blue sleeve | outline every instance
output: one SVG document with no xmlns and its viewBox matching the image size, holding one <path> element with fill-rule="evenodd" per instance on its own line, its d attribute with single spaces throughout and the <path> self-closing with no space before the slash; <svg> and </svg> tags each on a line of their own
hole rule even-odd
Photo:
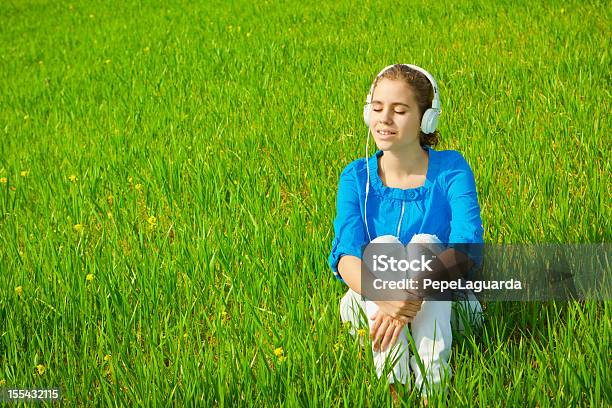
<svg viewBox="0 0 612 408">
<path fill-rule="evenodd" d="M 483 229 L 474 176 L 472 171 L 466 160 L 458 153 L 458 158 L 453 167 L 448 173 L 447 178 L 447 194 L 451 211 L 451 216 L 449 242 L 449 247 L 453 247 L 458 250 L 465 253 L 473 260 L 475 264 L 474 268 L 478 268 L 482 263 L 483 239 Z M 468 280 L 472 274 L 468 273 Z"/>
<path fill-rule="evenodd" d="M 344 282 L 337 269 L 340 258 L 344 255 L 351 255 L 362 259 L 362 246 L 366 244 L 366 238 L 365 228 L 360 210 L 360 207 L 357 180 L 355 173 L 354 166 L 351 164 L 346 167 L 341 174 L 338 187 L 337 200 L 337 210 L 334 222 L 334 237 L 328 261 L 335 277 L 342 282 Z"/>
</svg>

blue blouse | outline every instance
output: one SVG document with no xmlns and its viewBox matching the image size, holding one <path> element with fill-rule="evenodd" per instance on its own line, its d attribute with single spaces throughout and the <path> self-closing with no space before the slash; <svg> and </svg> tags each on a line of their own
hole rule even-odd
<svg viewBox="0 0 612 408">
<path fill-rule="evenodd" d="M 483 229 L 473 173 L 468 163 L 459 152 L 452 150 L 437 151 L 426 146 L 429 158 L 425 184 L 421 187 L 408 189 L 391 188 L 384 185 L 378 173 L 378 158 L 383 155 L 383 151 L 379 150 L 367 160 L 370 171 L 370 187 L 367 204 L 368 228 L 372 239 L 378 236 L 389 235 L 397 236 L 398 224 L 401 218 L 399 239 L 406 246 L 415 234 L 423 233 L 435 235 L 449 247 L 458 244 L 481 244 L 483 240 Z M 364 221 L 364 206 L 367 175 L 364 158 L 360 158 L 346 166 L 340 176 L 337 199 L 337 212 L 334 224 L 335 235 L 328 261 L 335 277 L 344 283 L 336 268 L 342 255 L 352 255 L 362 259 L 362 248 L 369 242 Z M 481 261 L 481 249 L 479 245 L 463 245 L 462 248 L 478 267 Z M 404 216 L 400 215 L 404 203 Z"/>
</svg>

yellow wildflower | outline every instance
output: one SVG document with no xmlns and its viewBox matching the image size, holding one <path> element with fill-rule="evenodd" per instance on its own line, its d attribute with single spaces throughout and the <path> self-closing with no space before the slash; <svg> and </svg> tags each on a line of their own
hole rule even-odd
<svg viewBox="0 0 612 408">
<path fill-rule="evenodd" d="M 112 355 L 108 354 L 104 356 L 104 361 L 106 362 L 110 361 L 112 357 L 110 356 Z"/>
<path fill-rule="evenodd" d="M 358 330 L 358 333 L 359 337 L 364 337 L 366 334 L 366 330 L 362 328 Z"/>
<path fill-rule="evenodd" d="M 7 179 L 6 177 L 2 177 L 1 179 L 0 177 L 0 184 L 5 184 L 7 183 Z"/>
<path fill-rule="evenodd" d="M 4 386 L 6 384 L 6 380 L 5 379 L 1 379 L 3 380 L 0 380 L 0 386 Z"/>
<path fill-rule="evenodd" d="M 157 224 L 157 220 L 155 216 L 150 216 L 147 221 L 148 221 L 149 227 L 151 229 L 155 229 Z"/>
<path fill-rule="evenodd" d="M 133 182 L 133 177 L 130 176 L 128 179 L 128 183 L 131 185 Z"/>
<path fill-rule="evenodd" d="M 23 170 L 25 171 L 21 171 L 20 174 L 21 177 L 27 177 L 29 175 L 29 171 Z"/>
<path fill-rule="evenodd" d="M 17 286 L 15 289 L 16 294 L 20 297 L 22 296 L 23 290 L 22 286 Z"/>
<path fill-rule="evenodd" d="M 114 218 L 113 217 L 113 216 L 112 212 L 108 211 L 110 212 L 107 212 L 107 217 L 110 219 Z"/>
<path fill-rule="evenodd" d="M 274 349 L 274 353 L 277 358 L 278 363 L 282 363 L 287 360 L 287 356 L 284 355 L 284 351 L 282 347 L 281 347 Z"/>
<path fill-rule="evenodd" d="M 113 205 L 114 199 L 113 195 L 108 195 L 107 198 L 107 204 L 108 202 L 109 206 L 112 206 Z"/>
<path fill-rule="evenodd" d="M 141 191 L 142 187 L 143 186 L 139 183 L 135 185 L 135 189 L 138 191 Z"/>
<path fill-rule="evenodd" d="M 111 63 L 111 59 L 108 59 L 104 61 L 106 65 L 107 64 L 110 64 Z"/>
<path fill-rule="evenodd" d="M 82 232 L 83 228 L 84 228 L 82 224 L 75 224 L 73 228 L 77 233 L 78 233 Z"/>
<path fill-rule="evenodd" d="M 36 367 L 37 370 L 39 375 L 42 375 L 45 371 L 46 368 L 45 367 L 43 364 L 38 364 Z"/>
<path fill-rule="evenodd" d="M 94 275 L 90 273 L 91 274 L 87 274 L 86 276 L 86 280 L 89 282 L 93 281 L 94 279 Z"/>
<path fill-rule="evenodd" d="M 77 180 L 77 176 L 73 174 L 68 177 L 71 182 L 75 183 Z"/>
</svg>

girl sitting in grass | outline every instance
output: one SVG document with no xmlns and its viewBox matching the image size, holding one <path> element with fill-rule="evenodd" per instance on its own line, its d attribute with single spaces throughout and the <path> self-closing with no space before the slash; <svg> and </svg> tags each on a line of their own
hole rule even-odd
<svg viewBox="0 0 612 408">
<path fill-rule="evenodd" d="M 437 86 L 433 77 L 421 68 L 411 65 L 398 64 L 386 68 L 377 75 L 370 89 L 364 109 L 364 118 L 379 150 L 370 157 L 358 159 L 349 164 L 340 175 L 337 199 L 337 213 L 334 223 L 335 234 L 328 262 L 336 277 L 350 288 L 339 304 L 342 322 L 351 322 L 354 336 L 362 323 L 359 315 L 367 317 L 375 367 L 379 378 L 385 373 L 385 363 L 392 367 L 387 376 L 393 396 L 397 398 L 394 385 L 397 380 L 410 388 L 409 367 L 414 371 L 416 388 L 420 391 L 425 403 L 432 392 L 447 389 L 451 373 L 448 363 L 452 340 L 451 321 L 456 313 L 473 317 L 471 323 L 480 322 L 481 306 L 472 293 L 468 293 L 469 299 L 458 302 L 425 299 L 422 292 L 408 292 L 406 300 L 399 301 L 368 299 L 363 296 L 362 247 L 370 243 L 424 243 L 433 245 L 436 254 L 432 276 L 441 279 L 464 277 L 478 262 L 478 255 L 455 244 L 482 243 L 483 231 L 474 177 L 469 165 L 459 152 L 451 150 L 435 151 L 439 136 L 436 126 L 440 108 Z M 407 324 L 410 329 L 418 355 L 410 357 Z"/>
</svg>

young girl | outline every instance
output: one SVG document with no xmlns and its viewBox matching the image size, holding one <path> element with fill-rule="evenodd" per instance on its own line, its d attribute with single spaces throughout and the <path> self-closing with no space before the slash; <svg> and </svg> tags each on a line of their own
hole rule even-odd
<svg viewBox="0 0 612 408">
<path fill-rule="evenodd" d="M 426 300 L 413 293 L 408 301 L 391 301 L 369 300 L 362 296 L 362 247 L 370 243 L 429 243 L 436 247 L 438 276 L 451 276 L 449 271 L 459 271 L 464 274 L 479 262 L 478 255 L 455 244 L 482 243 L 483 231 L 474 177 L 469 165 L 459 152 L 451 150 L 441 151 L 434 150 L 439 137 L 436 127 L 441 108 L 436 82 L 428 72 L 414 65 L 397 64 L 386 68 L 378 74 L 371 86 L 364 109 L 364 119 L 379 150 L 369 158 L 366 145 L 366 158 L 353 161 L 341 173 L 338 189 L 336 217 L 334 223 L 335 236 L 328 261 L 336 278 L 350 287 L 340 303 L 341 320 L 352 324 L 352 334 L 356 335 L 362 313 L 368 318 L 374 362 L 379 378 L 384 374 L 386 364 L 393 366 L 387 376 L 390 384 L 398 381 L 411 387 L 408 378 L 410 365 L 415 375 L 415 383 L 426 403 L 428 394 L 441 388 L 446 389 L 451 372 L 448 362 L 452 339 L 451 320 L 456 321 L 455 314 L 469 316 L 471 325 L 479 323 L 482 310 L 472 292 L 467 300 L 459 302 Z M 406 329 L 408 322 L 419 357 L 411 359 Z M 461 321 L 457 330 L 462 330 Z"/>
</svg>

